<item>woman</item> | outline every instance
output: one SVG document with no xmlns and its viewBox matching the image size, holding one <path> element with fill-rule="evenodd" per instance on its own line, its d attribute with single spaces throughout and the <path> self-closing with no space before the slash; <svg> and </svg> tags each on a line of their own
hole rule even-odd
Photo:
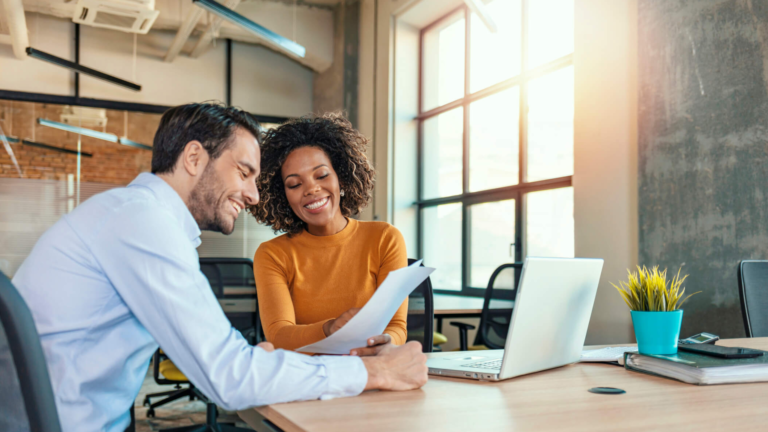
<svg viewBox="0 0 768 432">
<path fill-rule="evenodd" d="M 266 133 L 262 147 L 262 172 L 258 182 L 262 201 L 249 209 L 257 220 L 285 234 L 260 245 L 254 257 L 254 270 L 258 294 L 260 315 L 267 339 L 277 348 L 293 350 L 326 338 L 341 328 L 368 301 L 390 272 L 408 265 L 404 239 L 397 229 L 385 222 L 363 222 L 353 219 L 370 200 L 374 182 L 374 171 L 365 154 L 368 141 L 348 121 L 338 114 L 329 114 L 324 116 L 294 120 Z M 371 335 L 367 346 L 352 350 L 351 355 L 374 355 L 389 344 L 401 345 L 406 342 L 407 299 L 400 307 L 382 335 Z"/>
</svg>

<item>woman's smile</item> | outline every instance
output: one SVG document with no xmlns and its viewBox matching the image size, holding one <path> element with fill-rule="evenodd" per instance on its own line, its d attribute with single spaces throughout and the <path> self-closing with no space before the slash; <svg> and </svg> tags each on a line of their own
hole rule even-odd
<svg viewBox="0 0 768 432">
<path fill-rule="evenodd" d="M 330 201 L 330 197 L 326 196 L 326 197 L 315 200 L 303 206 L 309 212 L 313 214 L 317 214 L 323 211 Z"/>
</svg>

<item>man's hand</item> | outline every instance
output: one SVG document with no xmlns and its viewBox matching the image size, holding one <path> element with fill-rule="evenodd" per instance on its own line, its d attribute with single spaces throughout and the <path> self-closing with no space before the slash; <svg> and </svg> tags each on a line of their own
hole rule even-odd
<svg viewBox="0 0 768 432">
<path fill-rule="evenodd" d="M 347 311 L 343 313 L 337 318 L 326 322 L 323 326 L 323 330 L 326 336 L 327 337 L 334 333 L 340 329 L 353 317 L 362 309 L 360 308 L 352 308 Z"/>
<path fill-rule="evenodd" d="M 377 355 L 381 352 L 394 346 L 392 342 L 390 334 L 382 334 L 368 339 L 367 342 L 368 346 L 366 347 L 356 348 L 350 351 L 350 355 L 365 356 L 373 356 Z"/>
<path fill-rule="evenodd" d="M 394 391 L 417 389 L 426 384 L 428 369 L 426 365 L 426 357 L 422 352 L 420 343 L 412 341 L 402 346 L 382 350 L 377 356 L 361 358 L 368 372 L 368 381 L 364 390 L 380 389 L 385 390 L 396 390 Z"/>
</svg>

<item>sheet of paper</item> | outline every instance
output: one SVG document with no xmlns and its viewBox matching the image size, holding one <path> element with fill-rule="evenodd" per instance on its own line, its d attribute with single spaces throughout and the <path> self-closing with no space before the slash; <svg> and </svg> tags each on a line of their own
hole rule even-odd
<svg viewBox="0 0 768 432">
<path fill-rule="evenodd" d="M 327 354 L 349 354 L 350 350 L 367 346 L 367 339 L 382 333 L 400 306 L 410 293 L 426 279 L 435 269 L 427 267 L 420 267 L 421 259 L 410 266 L 391 272 L 366 304 L 347 324 L 327 338 L 310 345 L 297 349 L 297 352 Z"/>
</svg>

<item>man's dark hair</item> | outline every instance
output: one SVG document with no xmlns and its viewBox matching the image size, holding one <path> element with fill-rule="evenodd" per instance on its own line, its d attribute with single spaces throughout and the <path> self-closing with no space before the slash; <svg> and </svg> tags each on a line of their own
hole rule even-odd
<svg viewBox="0 0 768 432">
<path fill-rule="evenodd" d="M 172 173 L 176 163 L 185 146 L 192 141 L 199 141 L 208 153 L 212 161 L 218 158 L 231 142 L 231 138 L 239 126 L 255 136 L 258 143 L 261 144 L 261 134 L 258 121 L 250 114 L 238 108 L 227 106 L 221 103 L 195 103 L 175 107 L 170 109 L 163 114 L 157 131 L 154 138 L 151 170 L 153 174 Z"/>
</svg>

